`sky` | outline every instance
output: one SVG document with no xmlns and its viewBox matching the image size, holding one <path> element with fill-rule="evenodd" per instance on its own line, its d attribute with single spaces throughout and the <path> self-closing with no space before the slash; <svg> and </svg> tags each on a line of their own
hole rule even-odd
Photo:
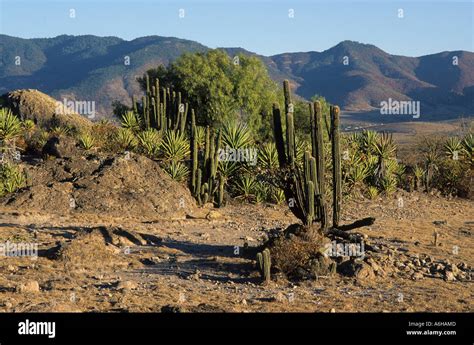
<svg viewBox="0 0 474 345">
<path fill-rule="evenodd" d="M 193 40 L 212 48 L 221 47 L 240 47 L 266 56 L 286 52 L 311 51 L 323 51 L 344 40 L 349 40 L 373 44 L 391 54 L 411 56 L 420 56 L 450 50 L 463 50 L 474 51 L 474 0 L 424 0 L 412 1 L 370 0 L 361 1 L 353 0 L 139 0 L 86 0 L 78 1 L 56 0 L 0 0 L 0 33 L 23 38 L 52 37 L 63 34 L 78 35 L 116 36 L 128 40 L 149 35 L 170 36 Z"/>
</svg>

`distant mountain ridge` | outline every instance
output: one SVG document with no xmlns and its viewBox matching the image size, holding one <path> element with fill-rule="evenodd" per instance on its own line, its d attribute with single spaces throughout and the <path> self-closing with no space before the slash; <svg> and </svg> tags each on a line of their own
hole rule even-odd
<svg viewBox="0 0 474 345">
<path fill-rule="evenodd" d="M 465 51 L 444 52 L 418 57 L 410 57 L 391 55 L 373 45 L 349 41 L 344 41 L 333 47 L 321 52 L 284 53 L 272 56 L 263 56 L 238 48 L 222 48 L 231 56 L 241 53 L 254 55 L 260 58 L 267 67 L 270 75 L 275 81 L 290 79 L 296 94 L 307 99 L 317 94 L 325 97 L 332 103 L 340 105 L 345 110 L 366 111 L 380 107 L 380 102 L 390 99 L 420 101 L 423 108 L 432 113 L 434 119 L 442 115 L 460 115 L 469 116 L 474 114 L 474 53 Z M 62 35 L 52 38 L 23 39 L 0 34 L 0 94 L 17 89 L 34 88 L 60 99 L 95 100 L 99 113 L 110 113 L 112 101 L 118 100 L 128 104 L 132 94 L 139 95 L 141 91 L 136 81 L 147 69 L 171 62 L 185 52 L 204 52 L 209 48 L 197 42 L 171 37 L 149 36 L 127 41 L 117 37 L 77 36 Z"/>
</svg>

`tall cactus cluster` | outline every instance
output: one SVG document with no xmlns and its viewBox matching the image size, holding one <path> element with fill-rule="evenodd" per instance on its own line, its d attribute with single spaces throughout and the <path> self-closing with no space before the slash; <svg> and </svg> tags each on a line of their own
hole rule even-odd
<svg viewBox="0 0 474 345">
<path fill-rule="evenodd" d="M 202 158 L 200 156 L 194 110 L 191 110 L 191 164 L 192 168 L 191 185 L 191 189 L 199 205 L 205 204 L 212 201 L 218 207 L 222 206 L 224 197 L 224 190 L 225 180 L 221 174 L 218 179 L 217 175 L 219 160 L 218 155 L 222 140 L 220 131 L 216 131 L 206 126 L 205 145 Z"/>
<path fill-rule="evenodd" d="M 171 130 L 178 130 L 182 132 L 186 131 L 186 126 L 189 109 L 188 103 L 183 103 L 181 92 L 177 92 L 169 88 L 161 87 L 158 77 L 154 81 L 154 85 L 151 85 L 149 76 L 146 74 L 146 93 L 142 98 L 141 103 L 136 101 L 132 96 L 132 105 L 134 113 L 140 117 L 144 125 L 145 129 L 152 128 L 162 131 Z"/>
<path fill-rule="evenodd" d="M 274 133 L 280 166 L 285 172 L 285 197 L 293 213 L 308 227 L 319 221 L 323 230 L 328 229 L 328 203 L 326 195 L 325 167 L 323 125 L 324 119 L 320 102 L 316 101 L 309 104 L 311 128 L 311 152 L 307 151 L 304 156 L 303 165 L 299 165 L 296 160 L 295 135 L 293 108 L 289 83 L 286 79 L 283 84 L 285 100 L 285 135 L 283 131 L 282 117 L 278 104 L 273 104 Z M 339 132 L 339 107 L 331 105 L 330 110 L 331 123 L 329 135 L 332 147 L 333 193 L 332 203 L 333 215 L 333 228 L 339 225 L 341 206 L 341 190 L 342 186 Z"/>
</svg>

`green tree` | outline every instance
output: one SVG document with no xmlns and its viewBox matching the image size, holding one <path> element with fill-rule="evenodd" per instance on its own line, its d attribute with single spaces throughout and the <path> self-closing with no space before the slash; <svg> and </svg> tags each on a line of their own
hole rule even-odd
<svg viewBox="0 0 474 345">
<path fill-rule="evenodd" d="M 181 56 L 168 67 L 161 66 L 147 72 L 152 82 L 157 76 L 160 80 L 160 86 L 171 87 L 182 92 L 186 100 L 195 109 L 198 123 L 204 125 L 220 126 L 228 121 L 237 119 L 246 123 L 255 134 L 268 135 L 271 131 L 271 118 L 270 114 L 272 103 L 277 100 L 278 89 L 276 84 L 271 80 L 263 63 L 257 58 L 241 54 L 233 58 L 229 57 L 223 50 L 210 50 L 205 53 L 188 53 Z M 142 89 L 146 89 L 145 76 L 139 79 Z"/>
</svg>

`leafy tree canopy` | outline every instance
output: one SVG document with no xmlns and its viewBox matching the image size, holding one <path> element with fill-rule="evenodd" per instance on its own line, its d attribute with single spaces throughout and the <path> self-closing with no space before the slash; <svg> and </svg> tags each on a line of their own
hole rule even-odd
<svg viewBox="0 0 474 345">
<path fill-rule="evenodd" d="M 150 79 L 152 85 L 155 78 L 159 78 L 161 86 L 173 88 L 182 92 L 185 98 L 196 111 L 198 123 L 208 125 L 219 126 L 228 121 L 238 119 L 247 124 L 255 134 L 268 135 L 271 131 L 271 113 L 272 103 L 278 100 L 278 87 L 270 78 L 266 69 L 261 61 L 257 58 L 241 54 L 231 59 L 223 50 L 210 50 L 204 53 L 185 53 L 167 67 L 161 66 L 146 72 Z M 146 90 L 146 75 L 138 80 L 142 88 Z"/>
</svg>

